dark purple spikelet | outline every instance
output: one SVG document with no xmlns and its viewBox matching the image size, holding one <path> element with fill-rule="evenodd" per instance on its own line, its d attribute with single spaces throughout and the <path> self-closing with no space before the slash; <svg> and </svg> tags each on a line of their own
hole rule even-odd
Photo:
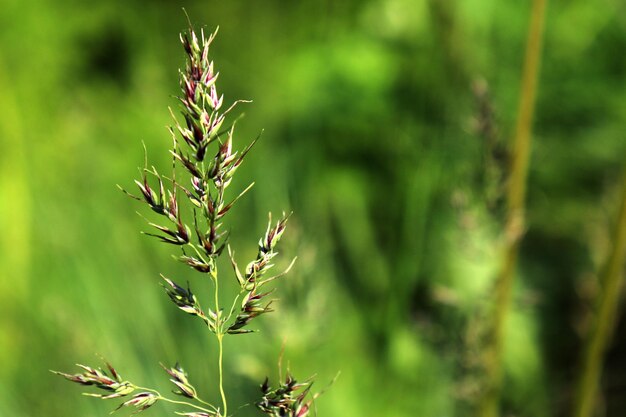
<svg viewBox="0 0 626 417">
<path fill-rule="evenodd" d="M 256 403 L 257 408 L 265 414 L 271 417 L 306 417 L 310 411 L 311 405 L 317 396 L 317 394 L 310 394 L 311 387 L 313 382 L 311 378 L 299 384 L 289 372 L 285 377 L 285 381 L 279 384 L 277 388 L 271 388 L 267 377 L 261 386 L 262 397 L 260 401 Z"/>
<path fill-rule="evenodd" d="M 273 291 L 257 294 L 255 289 L 244 297 L 240 313 L 236 317 L 235 321 L 228 329 L 228 333 L 233 334 L 241 334 L 253 332 L 251 331 L 253 330 L 243 329 L 251 320 L 263 314 L 268 313 L 273 311 L 270 307 L 273 301 L 269 301 L 265 306 L 262 305 L 261 300 Z"/>
<path fill-rule="evenodd" d="M 178 391 L 174 391 L 175 394 L 187 397 L 193 399 L 197 398 L 197 394 L 195 388 L 188 382 L 187 374 L 177 362 L 174 367 L 168 368 L 161 364 L 163 368 L 171 377 L 170 381 L 178 388 Z"/>
<path fill-rule="evenodd" d="M 143 411 L 155 404 L 159 399 L 159 397 L 153 393 L 149 392 L 142 392 L 133 396 L 131 399 L 124 402 L 118 406 L 115 410 L 116 411 L 123 407 L 133 407 L 138 408 L 133 414 Z"/>
<path fill-rule="evenodd" d="M 93 396 L 104 399 L 108 399 L 120 397 L 127 395 L 133 392 L 135 388 L 132 384 L 126 381 L 122 381 L 121 377 L 107 361 L 106 366 L 109 371 L 110 375 L 100 368 L 94 368 L 79 364 L 77 366 L 83 369 L 84 372 L 80 374 L 71 374 L 55 371 L 51 371 L 56 374 L 64 377 L 70 381 L 87 386 L 93 386 L 107 392 L 106 394 L 98 394 L 90 393 L 89 396 Z"/>
</svg>

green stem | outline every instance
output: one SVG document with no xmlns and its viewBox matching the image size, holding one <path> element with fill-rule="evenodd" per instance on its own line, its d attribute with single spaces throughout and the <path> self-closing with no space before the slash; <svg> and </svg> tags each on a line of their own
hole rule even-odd
<svg viewBox="0 0 626 417">
<path fill-rule="evenodd" d="M 194 243 L 190 242 L 186 244 L 188 245 L 186 246 L 190 246 L 194 251 L 199 260 L 200 260 L 205 263 L 209 263 L 207 262 L 209 261 L 205 260 L 204 256 L 196 246 Z"/>
<path fill-rule="evenodd" d="M 210 410 L 185 401 L 179 401 L 170 399 L 161 395 L 159 391 L 152 389 L 138 386 L 134 386 L 135 390 L 144 391 L 150 392 L 154 394 L 158 397 L 158 400 L 164 401 L 170 403 L 187 406 L 193 408 L 209 413 L 216 411 L 215 407 L 213 405 L 196 398 L 196 400 L 212 408 L 214 410 Z"/>
<path fill-rule="evenodd" d="M 219 377 L 219 385 L 220 393 L 222 400 L 224 411 L 224 416 L 226 417 L 228 416 L 227 411 L 227 402 L 224 390 L 223 383 L 223 338 L 224 334 L 220 333 L 217 335 L 219 351 L 218 363 Z"/>
<path fill-rule="evenodd" d="M 213 405 L 199 398 L 196 398 L 196 400 L 200 403 L 209 407 L 215 411 L 217 411 L 217 408 Z"/>
<path fill-rule="evenodd" d="M 224 411 L 222 415 L 227 416 L 227 401 L 224 389 L 224 385 L 223 381 L 224 377 L 223 366 L 223 340 L 224 334 L 223 323 L 219 306 L 219 283 L 217 277 L 217 270 L 216 268 L 211 272 L 215 285 L 215 289 L 214 293 L 215 299 L 215 310 L 218 317 L 216 324 L 215 334 L 218 342 L 218 363 L 219 385 L 219 389 Z"/>
<path fill-rule="evenodd" d="M 604 273 L 602 289 L 597 301 L 597 314 L 595 323 L 586 345 L 582 365 L 582 371 L 578 383 L 576 399 L 573 416 L 578 417 L 590 417 L 593 413 L 598 391 L 602 369 L 603 357 L 611 337 L 616 317 L 622 283 L 623 269 L 626 256 L 626 171 L 622 180 L 622 197 L 621 208 L 613 243 L 612 251 L 608 260 Z"/>
<path fill-rule="evenodd" d="M 169 403 L 187 406 L 188 407 L 194 408 L 198 410 L 206 412 L 211 414 L 213 411 L 184 401 L 179 401 L 170 399 L 159 395 L 158 399 Z"/>
<path fill-rule="evenodd" d="M 495 417 L 499 415 L 499 401 L 501 388 L 504 333 L 507 316 L 510 309 L 513 284 L 520 243 L 525 227 L 525 208 L 526 186 L 530 153 L 532 124 L 537 89 L 543 30 L 547 0 L 533 0 L 522 78 L 522 85 L 515 134 L 509 183 L 507 189 L 507 210 L 505 228 L 506 240 L 501 269 L 495 289 L 494 321 L 490 336 L 490 345 L 486 347 L 485 366 L 487 385 L 479 405 L 479 415 L 483 417 Z"/>
</svg>

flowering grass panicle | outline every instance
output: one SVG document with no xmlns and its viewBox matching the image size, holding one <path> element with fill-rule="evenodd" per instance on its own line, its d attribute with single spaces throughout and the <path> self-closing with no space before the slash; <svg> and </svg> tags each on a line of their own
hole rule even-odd
<svg viewBox="0 0 626 417">
<path fill-rule="evenodd" d="M 202 30 L 198 36 L 192 28 L 180 37 L 187 59 L 185 67 L 180 72 L 180 118 L 172 114 L 173 124 L 169 129 L 172 139 L 173 172 L 169 178 L 146 163 L 136 183 L 139 193 L 123 192 L 144 204 L 162 220 L 154 222 L 148 221 L 151 231 L 145 233 L 164 243 L 177 247 L 177 258 L 199 276 L 192 284 L 209 286 L 213 292 L 210 300 L 203 300 L 209 307 L 203 309 L 188 280 L 184 286 L 176 279 L 162 276 L 165 293 L 180 310 L 201 320 L 215 337 L 218 347 L 218 383 L 220 400 L 218 404 L 203 400 L 188 379 L 188 375 L 177 362 L 173 367 L 162 366 L 172 382 L 177 400 L 167 397 L 153 389 L 143 387 L 122 379 L 112 366 L 106 362 L 107 371 L 78 364 L 84 372 L 78 374 L 56 373 L 73 382 L 99 389 L 103 392 L 86 394 L 103 399 L 128 398 L 115 409 L 134 408 L 135 413 L 143 411 L 159 402 L 169 402 L 181 408 L 175 414 L 190 417 L 228 417 L 228 402 L 224 386 L 223 355 L 223 338 L 254 332 L 249 324 L 258 317 L 272 311 L 272 299 L 267 299 L 273 291 L 268 285 L 288 272 L 296 259 L 281 273 L 270 275 L 273 260 L 278 254 L 276 248 L 287 226 L 288 216 L 284 215 L 274 223 L 270 214 L 266 233 L 259 239 L 257 256 L 241 271 L 228 241 L 229 235 L 224 219 L 236 202 L 251 188 L 253 183 L 229 199 L 227 192 L 234 175 L 255 143 L 255 139 L 239 152 L 233 149 L 235 123 L 227 124 L 227 116 L 240 101 L 236 101 L 223 112 L 224 95 L 219 94 L 216 82 L 219 75 L 209 57 L 210 47 L 218 31 L 207 37 Z M 267 380 L 261 386 L 262 398 L 256 402 L 258 409 L 266 415 L 303 417 L 307 415 L 316 396 L 310 393 L 312 380 L 298 384 L 289 373 L 276 390 L 269 387 Z M 227 280 L 219 273 L 217 260 L 223 253 L 227 250 L 234 277 Z M 219 295 L 220 286 L 229 283 L 238 289 L 237 295 L 226 304 Z M 226 312 L 222 305 L 232 305 Z"/>
</svg>

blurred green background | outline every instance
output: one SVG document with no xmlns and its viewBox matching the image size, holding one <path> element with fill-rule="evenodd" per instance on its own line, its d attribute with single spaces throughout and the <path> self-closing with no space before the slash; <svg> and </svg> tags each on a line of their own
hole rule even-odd
<svg viewBox="0 0 626 417">
<path fill-rule="evenodd" d="M 171 248 L 139 234 L 147 226 L 134 211 L 145 209 L 121 194 L 115 184 L 130 188 L 144 159 L 141 141 L 145 141 L 151 163 L 164 170 L 169 166 L 168 108 L 178 93 L 178 70 L 184 58 L 177 34 L 186 28 L 185 7 L 196 27 L 221 28 L 212 50 L 226 101 L 250 98 L 235 138 L 241 148 L 264 129 L 263 136 L 239 172 L 235 188 L 256 180 L 256 186 L 230 214 L 234 248 L 243 261 L 253 256 L 269 212 L 294 211 L 281 248 L 283 265 L 296 254 L 299 262 L 278 290 L 278 312 L 257 322 L 260 333 L 226 340 L 226 387 L 235 406 L 253 401 L 264 375 L 274 376 L 282 343 L 292 371 L 301 378 L 316 373 L 320 390 L 341 370 L 341 377 L 317 402 L 319 416 L 470 416 L 481 389 L 480 340 L 502 245 L 502 178 L 516 111 L 530 2 L 485 0 L 325 0 L 279 1 L 1 0 L 0 27 L 0 416 L 105 416 L 117 403 L 81 397 L 81 389 L 49 373 L 49 369 L 73 371 L 75 362 L 96 365 L 103 354 L 128 380 L 169 391 L 167 377 L 158 364 L 180 360 L 198 389 L 217 401 L 215 344 L 200 325 L 177 311 L 159 287 L 159 272 L 185 281 L 189 270 L 170 259 Z M 608 253 L 619 200 L 619 179 L 626 155 L 626 4 L 621 0 L 555 0 L 549 2 L 529 182 L 528 231 L 522 247 L 512 311 L 507 325 L 503 416 L 568 416 L 583 341 L 590 326 L 599 273 Z M 626 414 L 626 323 L 621 320 L 607 355 L 599 415 L 620 417 Z M 145 412 L 169 416 L 173 410 L 161 405 Z M 202 298 L 202 286 L 191 277 L 195 292 Z M 251 406 L 237 415 L 257 415 Z"/>
</svg>

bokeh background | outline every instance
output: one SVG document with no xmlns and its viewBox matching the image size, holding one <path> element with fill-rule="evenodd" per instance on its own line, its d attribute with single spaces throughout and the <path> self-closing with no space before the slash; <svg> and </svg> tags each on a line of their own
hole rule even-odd
<svg viewBox="0 0 626 417">
<path fill-rule="evenodd" d="M 317 374 L 316 388 L 323 389 L 340 370 L 342 375 L 317 402 L 319 416 L 472 416 L 481 390 L 481 339 L 502 248 L 502 186 L 517 105 L 530 2 L 485 0 L 323 0 L 279 1 L 1 0 L 0 19 L 0 416 L 105 416 L 117 403 L 81 397 L 81 389 L 49 373 L 49 369 L 71 371 L 76 362 L 97 365 L 102 354 L 128 379 L 169 391 L 167 377 L 158 364 L 180 360 L 198 389 L 216 400 L 215 344 L 200 325 L 175 309 L 159 286 L 159 272 L 185 281 L 189 272 L 170 258 L 171 248 L 138 233 L 147 227 L 135 211 L 144 208 L 121 194 L 115 184 L 130 188 L 143 162 L 143 140 L 151 163 L 164 170 L 169 166 L 168 106 L 176 106 L 177 72 L 184 58 L 177 34 L 187 26 L 183 6 L 197 27 L 221 28 L 212 50 L 226 101 L 249 99 L 235 139 L 241 148 L 262 130 L 263 136 L 239 172 L 235 188 L 256 180 L 256 186 L 231 213 L 232 243 L 243 262 L 253 256 L 269 212 L 294 211 L 281 248 L 283 266 L 297 254 L 298 264 L 277 290 L 278 312 L 257 322 L 260 333 L 226 340 L 226 386 L 234 406 L 252 402 L 265 375 L 274 377 L 282 343 L 291 369 L 299 377 Z M 608 255 L 620 198 L 619 184 L 626 153 L 626 3 L 620 0 L 557 0 L 549 1 L 528 188 L 528 232 L 524 239 L 506 334 L 503 416 L 569 416 L 582 347 L 594 316 L 592 308 L 599 286 L 599 274 Z M 620 319 L 606 360 L 597 415 L 620 417 L 626 414 L 626 323 Z M 172 409 L 161 405 L 145 412 L 151 415 L 171 415 Z M 236 415 L 258 415 L 251 406 Z M 192 280 L 196 293 L 202 297 L 201 284 Z"/>
</svg>

